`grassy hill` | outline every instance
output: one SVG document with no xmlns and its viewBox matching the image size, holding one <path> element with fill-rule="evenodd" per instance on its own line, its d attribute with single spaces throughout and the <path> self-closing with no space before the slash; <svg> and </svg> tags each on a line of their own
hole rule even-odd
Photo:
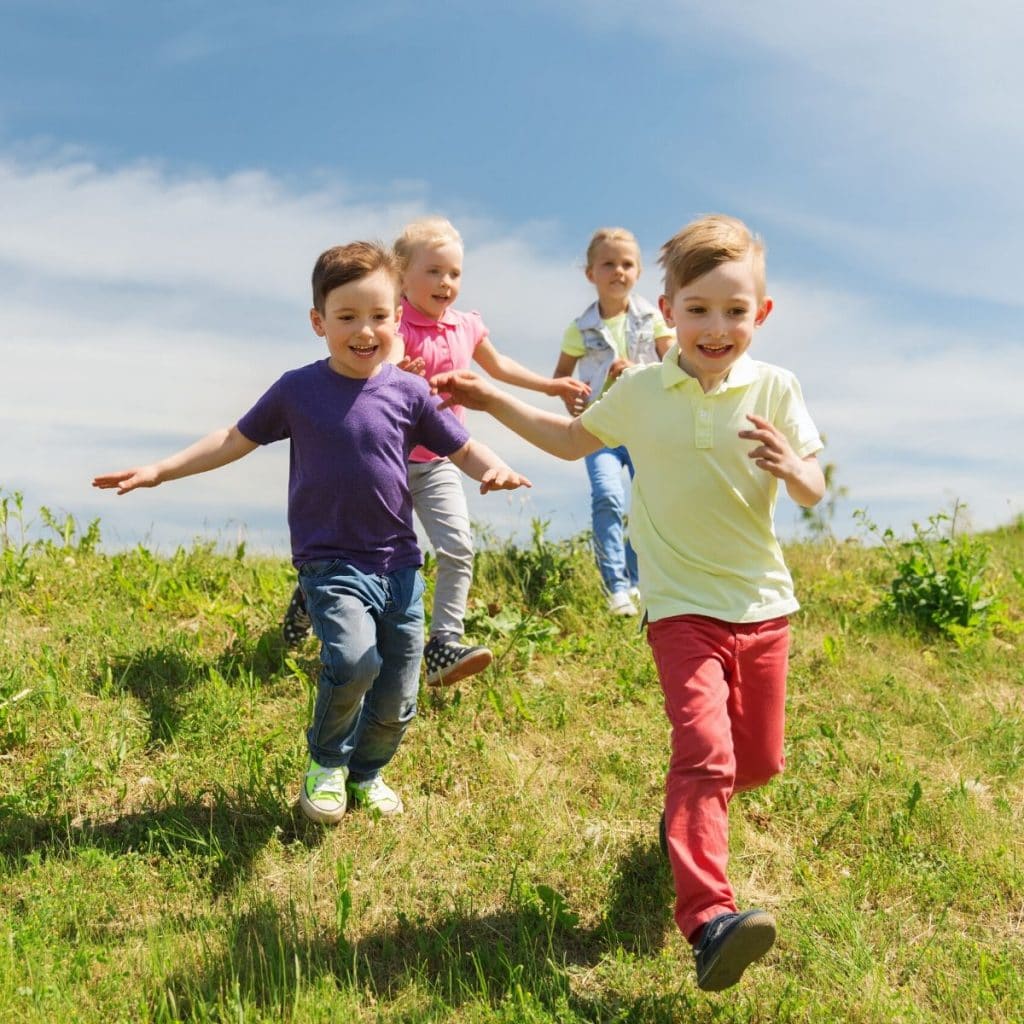
<svg viewBox="0 0 1024 1024">
<path fill-rule="evenodd" d="M 143 548 L 112 555 L 97 552 L 98 530 L 53 522 L 51 543 L 17 543 L 7 515 L 0 555 L 0 1021 L 577 1022 L 1024 1021 L 1024 667 L 1017 628 L 1024 614 L 1024 522 L 976 539 L 991 556 L 989 587 L 1003 602 L 990 635 L 948 637 L 883 613 L 895 565 L 882 548 L 820 542 L 787 549 L 804 608 L 794 621 L 786 773 L 771 785 L 733 801 L 731 875 L 743 904 L 767 906 L 779 920 L 779 944 L 734 990 L 711 997 L 695 989 L 691 955 L 671 922 L 672 884 L 656 843 L 668 733 L 651 659 L 636 622 L 608 619 L 584 541 L 493 547 L 479 555 L 471 626 L 499 655 L 489 672 L 452 690 L 421 692 L 420 712 L 386 778 L 405 797 L 406 815 L 388 822 L 355 811 L 335 830 L 308 825 L 295 807 L 317 662 L 315 641 L 292 654 L 281 649 L 277 626 L 294 578 L 288 564 L 199 546 L 162 558 Z"/>
</svg>

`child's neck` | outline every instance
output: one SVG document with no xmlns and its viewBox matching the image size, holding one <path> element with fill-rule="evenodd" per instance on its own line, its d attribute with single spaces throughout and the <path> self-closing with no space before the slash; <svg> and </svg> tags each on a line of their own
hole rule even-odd
<svg viewBox="0 0 1024 1024">
<path fill-rule="evenodd" d="M 606 299 L 598 297 L 599 313 L 602 319 L 608 320 L 622 315 L 627 311 L 629 303 L 629 297 L 617 298 Z"/>
</svg>

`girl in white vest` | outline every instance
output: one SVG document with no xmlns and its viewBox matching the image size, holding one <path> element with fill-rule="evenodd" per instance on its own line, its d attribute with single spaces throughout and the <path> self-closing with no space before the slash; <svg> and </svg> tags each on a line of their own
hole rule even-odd
<svg viewBox="0 0 1024 1024">
<path fill-rule="evenodd" d="M 589 398 L 569 397 L 564 402 L 571 415 L 576 415 L 613 385 L 625 367 L 659 361 L 674 339 L 658 308 L 632 293 L 642 269 L 639 247 L 634 234 L 623 228 L 601 228 L 593 235 L 586 252 L 586 278 L 596 287 L 597 299 L 565 330 L 560 356 L 553 375 L 557 378 L 574 374 L 591 388 Z M 591 492 L 592 529 L 595 558 L 607 593 L 609 611 L 615 615 L 637 615 L 637 560 L 625 533 L 626 485 L 623 470 L 633 477 L 633 465 L 625 447 L 605 448 L 585 457 Z"/>
</svg>

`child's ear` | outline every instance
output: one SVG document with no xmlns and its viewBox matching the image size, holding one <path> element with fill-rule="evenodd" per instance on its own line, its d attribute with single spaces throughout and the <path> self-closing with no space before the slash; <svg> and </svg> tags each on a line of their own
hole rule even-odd
<svg viewBox="0 0 1024 1024">
<path fill-rule="evenodd" d="M 659 308 L 665 321 L 667 326 L 671 327 L 675 327 L 672 312 L 672 306 L 666 295 L 661 295 L 658 300 L 659 304 Z"/>
<path fill-rule="evenodd" d="M 774 304 L 772 298 L 766 296 L 762 301 L 755 318 L 755 326 L 761 326 L 773 309 Z"/>
<path fill-rule="evenodd" d="M 594 279 L 592 267 L 588 266 L 585 269 L 585 275 L 587 279 L 590 283 L 594 283 Z"/>
<path fill-rule="evenodd" d="M 317 336 L 324 337 L 325 333 L 322 316 L 314 306 L 309 313 L 311 325 L 314 332 Z"/>
</svg>

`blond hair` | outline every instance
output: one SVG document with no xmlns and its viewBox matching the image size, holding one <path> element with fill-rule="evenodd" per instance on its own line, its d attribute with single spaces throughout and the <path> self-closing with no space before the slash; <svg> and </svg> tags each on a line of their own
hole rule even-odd
<svg viewBox="0 0 1024 1024">
<path fill-rule="evenodd" d="M 662 246 L 658 262 L 664 268 L 664 294 L 671 301 L 678 289 L 704 275 L 723 263 L 750 259 L 754 273 L 758 300 L 763 299 L 765 294 L 765 248 L 762 239 L 754 233 L 739 219 L 721 214 L 704 215 L 689 223 Z"/>
<path fill-rule="evenodd" d="M 603 227 L 594 232 L 586 251 L 586 269 L 590 270 L 593 265 L 599 246 L 607 242 L 624 242 L 632 245 L 636 251 L 638 267 L 641 262 L 640 249 L 636 237 L 627 229 L 620 227 Z"/>
<path fill-rule="evenodd" d="M 403 272 L 407 267 L 415 250 L 422 247 L 436 247 L 451 243 L 463 248 L 463 242 L 460 234 L 448 220 L 439 216 L 428 216 L 412 221 L 406 225 L 394 243 L 393 247 L 402 264 Z"/>
</svg>

